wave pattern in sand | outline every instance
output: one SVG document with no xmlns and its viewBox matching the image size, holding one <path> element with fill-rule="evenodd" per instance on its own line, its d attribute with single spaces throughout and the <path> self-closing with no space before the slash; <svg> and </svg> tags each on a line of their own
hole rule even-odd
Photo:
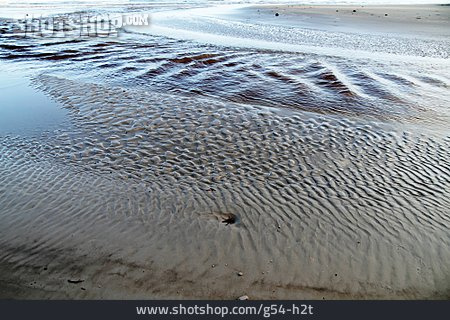
<svg viewBox="0 0 450 320">
<path fill-rule="evenodd" d="M 5 248 L 0 259 L 21 278 L 24 269 L 49 265 L 57 279 L 75 275 L 84 276 L 92 290 L 81 291 L 77 297 L 98 296 L 100 282 L 104 296 L 110 297 L 124 288 L 135 298 L 151 294 L 227 297 L 245 292 L 257 297 L 448 297 L 450 246 L 449 227 L 449 136 L 431 136 L 395 129 L 386 123 L 262 108 L 205 99 L 150 93 L 137 89 L 113 88 L 42 75 L 34 81 L 38 87 L 69 109 L 75 129 L 62 129 L 54 134 L 34 139 L 2 137 L 0 164 L 2 178 L 0 198 L 2 222 L 0 242 Z M 82 267 L 75 257 L 88 251 L 92 263 Z M 34 246 L 23 248 L 24 234 Z M 231 215 L 237 219 L 231 224 L 221 223 Z M 244 272 L 245 277 L 236 277 L 238 271 Z"/>
<path fill-rule="evenodd" d="M 0 59 L 20 63 L 42 71 L 68 75 L 82 80 L 124 87 L 137 87 L 151 91 L 168 92 L 190 96 L 200 96 L 218 98 L 233 102 L 327 113 L 353 115 L 398 121 L 415 122 L 446 126 L 449 120 L 448 105 L 450 98 L 448 89 L 450 81 L 445 71 L 448 65 L 444 59 L 442 63 L 428 62 L 401 62 L 401 56 L 395 61 L 386 62 L 361 59 L 349 59 L 252 49 L 234 49 L 196 44 L 192 42 L 147 35 L 127 34 L 126 42 L 119 39 L 39 39 L 22 39 L 19 45 L 14 39 L 5 39 L 0 45 Z"/>
</svg>

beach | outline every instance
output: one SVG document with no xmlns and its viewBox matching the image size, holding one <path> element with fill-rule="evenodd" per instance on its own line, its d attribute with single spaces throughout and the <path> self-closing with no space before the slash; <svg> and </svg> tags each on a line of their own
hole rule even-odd
<svg viewBox="0 0 450 320">
<path fill-rule="evenodd" d="M 0 67 L 2 71 L 0 115 L 0 298 L 27 299 L 235 299 L 246 294 L 251 299 L 450 299 L 450 120 L 449 101 L 450 6 L 435 5 L 387 6 L 214 5 L 168 7 L 145 4 L 75 9 L 62 15 L 69 20 L 83 12 L 131 14 L 150 13 L 151 25 L 121 27 L 116 37 L 18 37 L 17 20 L 0 16 Z"/>
<path fill-rule="evenodd" d="M 425 35 L 430 36 L 434 35 L 439 36 L 444 36 L 448 32 L 441 27 L 448 22 L 447 21 L 449 6 L 441 5 L 385 5 L 381 6 L 373 5 L 325 5 L 327 6 L 289 5 L 275 6 L 271 5 L 253 6 L 248 12 L 255 12 L 255 8 L 258 15 L 267 15 L 272 14 L 276 17 L 282 17 L 283 20 L 288 20 L 292 23 L 313 23 L 312 27 L 323 29 L 331 28 L 334 30 L 354 31 L 357 24 L 359 33 L 367 33 L 372 32 L 379 33 L 383 32 L 401 34 L 408 33 L 416 36 Z M 280 15 L 275 16 L 276 12 Z"/>
</svg>

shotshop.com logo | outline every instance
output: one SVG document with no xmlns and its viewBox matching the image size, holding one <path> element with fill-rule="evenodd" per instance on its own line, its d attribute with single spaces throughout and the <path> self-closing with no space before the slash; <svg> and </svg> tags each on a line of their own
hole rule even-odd
<svg viewBox="0 0 450 320">
<path fill-rule="evenodd" d="M 56 37 L 60 38 L 65 37 L 113 37 L 118 36 L 120 29 L 126 26 L 150 26 L 150 18 L 149 14 L 106 15 L 95 16 L 89 15 L 75 15 L 51 17 L 35 17 L 27 14 L 24 20 L 19 20 L 18 29 L 16 32 L 20 32 L 24 37 Z"/>
</svg>

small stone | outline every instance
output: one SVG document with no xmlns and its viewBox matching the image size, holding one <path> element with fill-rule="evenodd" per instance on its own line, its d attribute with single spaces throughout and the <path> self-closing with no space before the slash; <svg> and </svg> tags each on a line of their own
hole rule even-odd
<svg viewBox="0 0 450 320">
<path fill-rule="evenodd" d="M 240 297 L 239 296 L 238 300 L 249 300 L 249 297 L 246 295 L 244 295 Z"/>
<path fill-rule="evenodd" d="M 212 268 L 215 268 L 216 265 L 214 264 L 213 263 Z"/>
<path fill-rule="evenodd" d="M 243 273 L 242 272 L 238 272 L 237 275 L 239 276 L 243 276 Z"/>
<path fill-rule="evenodd" d="M 236 223 L 237 219 L 236 215 L 235 215 L 231 213 L 226 213 L 228 214 L 224 214 L 224 220 L 223 218 L 222 223 L 224 223 L 226 225 L 232 224 Z"/>
<path fill-rule="evenodd" d="M 356 10 L 351 11 L 354 12 L 356 12 Z"/>
<path fill-rule="evenodd" d="M 75 284 L 80 283 L 84 281 L 83 279 L 68 279 L 67 281 L 70 283 Z"/>
<path fill-rule="evenodd" d="M 85 291 L 86 289 L 87 288 L 81 287 L 81 290 Z"/>
<path fill-rule="evenodd" d="M 275 12 L 275 16 L 279 16 L 279 15 L 278 11 L 276 14 Z"/>
<path fill-rule="evenodd" d="M 388 16 L 387 12 L 386 14 L 385 12 L 385 16 Z"/>
</svg>

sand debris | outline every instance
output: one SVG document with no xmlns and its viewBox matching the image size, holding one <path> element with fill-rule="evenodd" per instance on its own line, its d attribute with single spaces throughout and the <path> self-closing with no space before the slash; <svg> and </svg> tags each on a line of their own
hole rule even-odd
<svg viewBox="0 0 450 320">
<path fill-rule="evenodd" d="M 69 279 L 67 280 L 69 283 L 76 284 L 81 283 L 85 281 L 82 279 Z"/>
</svg>

